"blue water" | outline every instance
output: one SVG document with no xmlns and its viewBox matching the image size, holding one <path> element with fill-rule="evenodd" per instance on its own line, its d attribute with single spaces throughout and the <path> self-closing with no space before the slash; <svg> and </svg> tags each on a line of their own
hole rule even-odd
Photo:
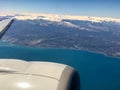
<svg viewBox="0 0 120 90">
<path fill-rule="evenodd" d="M 58 49 L 40 48 L 34 48 L 17 46 L 11 45 L 7 45 L 4 43 L 0 42 L 0 58 L 12 58 L 23 59 L 29 61 L 47 61 L 61 63 L 69 65 L 73 67 L 79 72 L 81 85 L 81 90 L 120 90 L 120 59 L 113 58 L 105 56 L 101 54 L 93 53 L 85 51 L 76 50 L 62 49 Z"/>
</svg>

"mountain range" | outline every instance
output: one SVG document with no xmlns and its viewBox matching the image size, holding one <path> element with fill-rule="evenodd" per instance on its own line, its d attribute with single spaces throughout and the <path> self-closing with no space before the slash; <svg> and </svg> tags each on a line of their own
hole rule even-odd
<svg viewBox="0 0 120 90">
<path fill-rule="evenodd" d="M 7 14 L 2 15 L 1 13 L 0 18 L 11 18 L 11 17 L 15 19 L 14 23 L 12 25 L 2 39 L 2 41 L 8 42 L 12 44 L 22 45 L 35 47 L 39 47 L 58 48 L 64 48 L 71 49 L 86 50 L 101 53 L 102 53 L 109 56 L 120 57 L 120 19 L 109 18 L 105 17 L 101 17 L 81 16 L 62 15 L 48 14 L 35 14 L 27 13 L 24 13 L 20 14 L 11 14 L 5 15 Z"/>
</svg>

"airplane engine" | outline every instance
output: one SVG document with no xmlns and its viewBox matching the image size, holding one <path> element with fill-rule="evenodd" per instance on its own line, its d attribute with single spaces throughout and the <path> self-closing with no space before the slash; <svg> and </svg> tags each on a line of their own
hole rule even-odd
<svg viewBox="0 0 120 90">
<path fill-rule="evenodd" d="M 79 76 L 76 70 L 69 66 L 62 64 L 55 63 L 49 62 L 35 61 L 31 61 L 29 62 L 21 60 L 15 59 L 0 59 L 0 90 L 80 90 L 80 83 Z"/>
</svg>

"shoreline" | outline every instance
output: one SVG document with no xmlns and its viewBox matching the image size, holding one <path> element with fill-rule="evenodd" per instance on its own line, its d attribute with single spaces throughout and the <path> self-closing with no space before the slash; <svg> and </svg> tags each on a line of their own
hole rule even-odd
<svg viewBox="0 0 120 90">
<path fill-rule="evenodd" d="M 111 56 L 101 52 L 94 51 L 82 49 L 68 48 L 57 48 L 43 47 L 34 47 L 30 46 L 18 45 L 14 44 L 4 43 L 4 42 L 0 40 L 0 42 L 3 42 L 2 46 L 1 44 L 0 47 L 15 47 L 20 48 L 18 47 L 22 48 L 33 49 L 38 50 L 39 49 L 43 49 L 48 50 L 46 49 L 50 50 L 48 49 L 53 50 L 51 49 L 56 50 L 58 49 L 59 50 L 68 50 L 81 51 L 92 53 L 103 55 L 106 57 L 115 58 L 116 59 L 120 59 L 120 57 Z M 4 44 L 5 44 L 5 45 L 4 46 Z M 6 45 L 7 44 L 9 45 Z"/>
</svg>

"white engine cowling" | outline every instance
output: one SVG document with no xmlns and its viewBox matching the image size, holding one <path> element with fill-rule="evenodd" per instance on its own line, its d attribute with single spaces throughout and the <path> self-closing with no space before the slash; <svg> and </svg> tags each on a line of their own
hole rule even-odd
<svg viewBox="0 0 120 90">
<path fill-rule="evenodd" d="M 80 90 L 79 76 L 78 74 L 72 67 L 62 64 L 47 62 L 32 61 L 30 62 L 25 61 L 16 59 L 0 59 L 0 90 Z"/>
</svg>

